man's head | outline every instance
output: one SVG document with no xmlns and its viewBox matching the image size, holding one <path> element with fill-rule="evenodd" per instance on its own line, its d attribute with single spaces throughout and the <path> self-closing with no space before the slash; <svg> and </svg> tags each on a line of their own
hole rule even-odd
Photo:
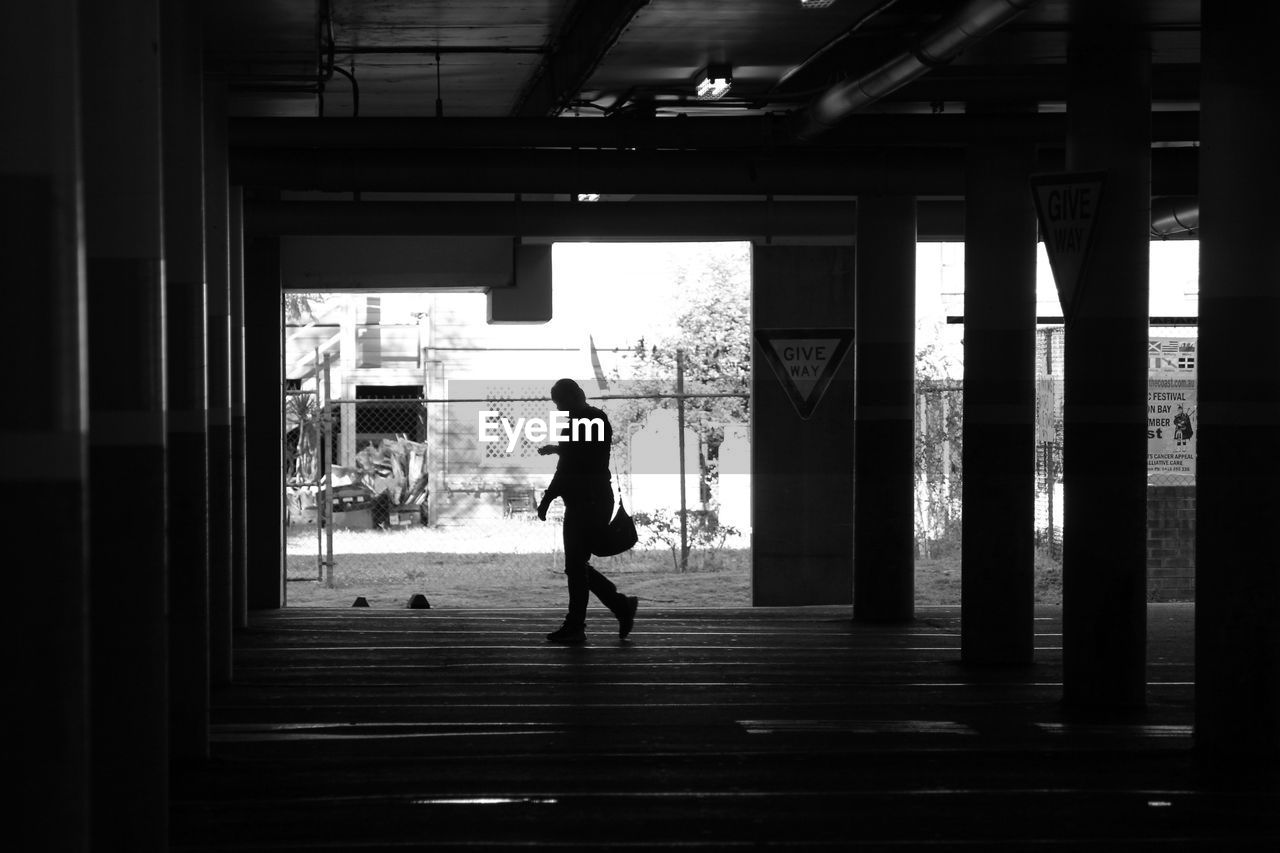
<svg viewBox="0 0 1280 853">
<path fill-rule="evenodd" d="M 571 410 L 585 405 L 586 399 L 585 393 L 574 380 L 567 378 L 562 378 L 552 386 L 550 394 L 552 400 L 559 410 Z"/>
</svg>

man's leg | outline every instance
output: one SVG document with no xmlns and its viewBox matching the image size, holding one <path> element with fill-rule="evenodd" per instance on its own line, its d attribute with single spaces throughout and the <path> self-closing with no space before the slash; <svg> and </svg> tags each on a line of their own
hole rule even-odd
<svg viewBox="0 0 1280 853">
<path fill-rule="evenodd" d="M 626 597 L 617 591 L 616 585 L 605 576 L 589 564 L 586 565 L 586 575 L 589 591 L 603 604 L 612 611 L 616 613 Z"/>
<path fill-rule="evenodd" d="M 617 591 L 615 584 L 588 563 L 586 575 L 589 589 L 604 605 L 610 609 L 619 621 L 619 638 L 625 638 L 631 631 L 638 605 L 638 598 L 625 595 Z"/>
<path fill-rule="evenodd" d="M 580 508 L 566 505 L 563 523 L 563 538 L 565 561 L 565 570 L 568 592 L 568 610 L 562 629 L 549 635 L 549 639 L 566 640 L 576 640 L 585 626 L 586 611 L 590 593 L 588 574 L 588 561 L 590 556 L 587 520 Z"/>
<path fill-rule="evenodd" d="M 548 635 L 548 639 L 559 642 L 581 642 L 584 637 L 587 607 L 592 593 L 615 614 L 619 624 L 619 636 L 624 639 L 631 631 L 638 605 L 638 599 L 619 593 L 611 581 L 589 564 L 592 535 L 608 521 L 611 503 L 593 502 L 581 505 L 566 505 L 563 526 L 565 570 L 569 599 L 569 608 L 562 628 Z"/>
</svg>

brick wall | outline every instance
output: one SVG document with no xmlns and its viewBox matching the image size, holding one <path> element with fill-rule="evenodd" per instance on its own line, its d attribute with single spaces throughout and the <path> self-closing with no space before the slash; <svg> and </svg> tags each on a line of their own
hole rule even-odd
<svg viewBox="0 0 1280 853">
<path fill-rule="evenodd" d="M 1150 486 L 1147 491 L 1147 542 L 1148 598 L 1153 601 L 1193 600 L 1195 585 L 1195 522 L 1196 494 L 1194 486 Z"/>
</svg>

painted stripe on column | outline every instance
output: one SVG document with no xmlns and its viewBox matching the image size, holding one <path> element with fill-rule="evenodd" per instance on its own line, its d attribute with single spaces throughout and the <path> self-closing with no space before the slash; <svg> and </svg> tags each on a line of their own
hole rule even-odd
<svg viewBox="0 0 1280 853">
<path fill-rule="evenodd" d="M 1198 416 L 1201 426 L 1230 426 L 1275 427 L 1280 424 L 1280 402 L 1245 402 L 1231 403 L 1205 402 L 1202 397 L 1198 405 Z"/>
<path fill-rule="evenodd" d="M 1064 421 L 1072 423 L 1129 425 L 1138 424 L 1145 425 L 1147 421 L 1146 403 L 1124 406 L 1097 404 L 1099 405 L 1084 404 L 1068 405 L 1064 407 Z"/>
<path fill-rule="evenodd" d="M 914 421 L 914 405 L 908 404 L 901 405 L 863 405 L 855 407 L 855 421 L 882 421 L 887 422 Z"/>
<path fill-rule="evenodd" d="M 1034 421 L 1034 407 L 1023 404 L 979 404 L 971 403 L 964 407 L 963 419 L 966 424 L 1025 425 L 1030 426 Z"/>
<path fill-rule="evenodd" d="M 170 410 L 168 432 L 172 434 L 195 434 L 208 432 L 208 409 L 182 411 Z"/>
<path fill-rule="evenodd" d="M 7 453 L 4 465 L 0 467 L 0 482 L 79 482 L 84 480 L 86 475 L 85 449 L 86 437 L 79 433 L 54 433 L 4 432 L 4 446 L 11 448 L 20 448 L 21 452 Z"/>
<path fill-rule="evenodd" d="M 166 433 L 164 413 L 152 411 L 93 411 L 90 415 L 89 443 L 93 446 L 135 447 L 140 446 L 164 446 Z"/>
<path fill-rule="evenodd" d="M 166 362 L 162 348 L 164 337 L 163 259 L 155 257 L 89 257 L 86 262 L 88 304 L 88 373 L 90 414 L 117 412 L 156 413 L 164 408 Z"/>
<path fill-rule="evenodd" d="M 1026 312 L 1027 325 L 1019 325 L 1006 321 L 1002 318 L 985 321 L 981 314 L 971 309 L 966 310 L 964 318 L 964 331 L 966 338 L 966 345 L 973 345 L 970 336 L 976 334 L 988 338 L 1004 338 L 1019 341 L 1032 341 L 1034 333 L 1035 310 L 1032 308 Z"/>
</svg>

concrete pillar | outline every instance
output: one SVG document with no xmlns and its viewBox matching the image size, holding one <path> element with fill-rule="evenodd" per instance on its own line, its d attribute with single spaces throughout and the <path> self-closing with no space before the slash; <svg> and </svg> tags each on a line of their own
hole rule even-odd
<svg viewBox="0 0 1280 853">
<path fill-rule="evenodd" d="M 238 628 L 248 627 L 247 570 L 246 457 L 245 436 L 245 353 L 243 187 L 230 187 L 229 215 L 230 379 L 232 458 L 231 483 L 232 487 L 231 508 L 232 547 L 231 560 L 233 624 Z"/>
<path fill-rule="evenodd" d="M 1280 20 L 1274 4 L 1230 3 L 1205 5 L 1201 129 L 1201 231 L 1196 552 L 1196 745 L 1205 758 L 1233 769 L 1276 767 L 1280 756 L 1280 568 L 1271 531 L 1280 515 L 1275 439 L 1280 432 L 1280 387 L 1274 368 L 1275 319 L 1280 315 L 1280 257 L 1269 221 L 1280 193 L 1280 175 L 1273 164 L 1280 139 L 1273 108 L 1280 75 L 1274 60 L 1272 42 Z"/>
<path fill-rule="evenodd" d="M 90 433 L 90 556 L 92 567 L 93 849 L 165 850 L 167 845 L 168 717 L 166 562 L 166 397 L 164 259 L 162 219 L 160 64 L 154 48 L 160 34 L 156 0 L 127 0 L 123 7 L 81 4 L 85 228 L 87 255 Z"/>
<path fill-rule="evenodd" d="M 965 253 L 962 570 L 962 660 L 976 664 L 1018 664 L 1032 661 L 1034 641 L 1034 457 L 1036 276 L 1036 218 L 1026 180 L 1035 167 L 1034 146 L 996 143 L 973 146 L 968 153 L 965 210 Z"/>
<path fill-rule="evenodd" d="M 856 344 L 856 431 L 854 543 L 854 618 L 861 620 L 910 620 L 914 613 L 914 401 L 916 202 L 914 197 L 862 195 L 857 205 Z"/>
<path fill-rule="evenodd" d="M 283 397 L 283 309 L 279 239 L 271 237 L 246 238 L 244 249 L 244 318 L 246 483 L 247 607 L 252 610 L 281 608 L 285 602 L 284 584 Z"/>
<path fill-rule="evenodd" d="M 791 403 L 781 380 L 771 368 L 757 339 L 752 358 L 751 506 L 753 551 L 752 600 L 755 606 L 846 604 L 852 601 L 853 485 L 853 396 L 851 360 L 847 357 L 809 418 L 803 419 Z M 846 247 L 756 246 L 753 251 L 752 325 L 756 333 L 776 329 L 838 329 L 846 333 L 854 326 L 853 251 Z"/>
<path fill-rule="evenodd" d="M 203 91 L 199 6 L 187 3 L 162 4 L 162 33 L 165 217 L 169 413 L 169 473 L 171 544 L 170 603 L 173 652 L 171 656 L 172 744 L 175 760 L 198 760 L 208 756 L 209 658 L 209 526 L 207 324 L 204 228 Z"/>
<path fill-rule="evenodd" d="M 89 849 L 89 728 L 86 393 L 85 297 L 81 224 L 77 2 L 52 0 L 6 8 L 6 26 L 20 34 L 0 56 L 4 79 L 24 81 L 7 94 L 6 112 L 12 117 L 0 135 L 0 267 L 22 312 L 5 326 L 6 346 L 13 353 L 37 354 L 6 374 L 6 395 L 21 404 L 6 405 L 0 428 L 8 453 L 0 472 L 0 507 L 8 524 L 41 545 L 38 570 L 21 572 L 19 590 L 24 601 L 9 614 L 11 637 L 39 643 L 39 649 L 11 648 L 5 658 L 13 666 L 6 690 L 15 738 L 6 763 L 23 771 L 10 805 L 13 815 L 41 817 L 10 822 L 14 849 L 50 849 L 82 852 Z"/>
<path fill-rule="evenodd" d="M 229 239 L 229 182 L 227 156 L 227 89 L 225 80 L 212 78 L 205 81 L 205 200 L 206 264 L 208 307 L 208 370 L 209 548 L 210 673 L 213 685 L 228 684 L 232 678 L 232 621 L 233 617 L 232 538 L 231 315 Z"/>
<path fill-rule="evenodd" d="M 552 246 L 547 244 L 515 245 L 512 278 L 510 287 L 493 288 L 488 291 L 487 320 L 490 324 L 520 324 L 549 322 L 552 318 Z"/>
<path fill-rule="evenodd" d="M 1067 171 L 1106 171 L 1106 180 L 1093 232 L 1093 247 L 1065 333 L 1064 410 L 1064 639 L 1064 700 L 1071 707 L 1102 710 L 1138 707 L 1145 703 L 1145 561 L 1146 437 L 1150 164 L 1150 60 L 1136 0 L 1077 0 L 1073 3 L 1069 67 Z"/>
</svg>

